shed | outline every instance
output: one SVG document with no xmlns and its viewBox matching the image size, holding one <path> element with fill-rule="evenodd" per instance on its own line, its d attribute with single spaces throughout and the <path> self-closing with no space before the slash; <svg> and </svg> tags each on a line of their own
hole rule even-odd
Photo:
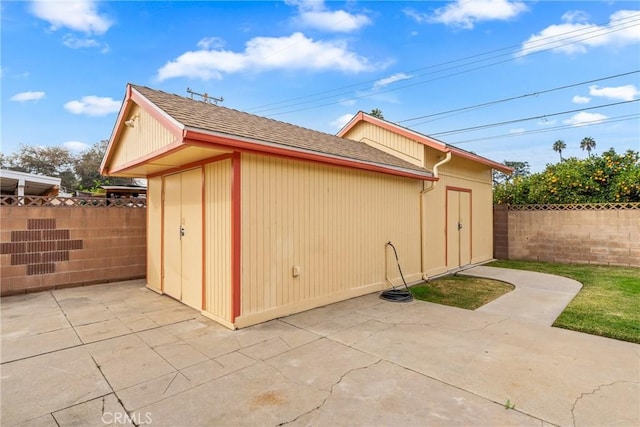
<svg viewBox="0 0 640 427">
<path fill-rule="evenodd" d="M 491 169 L 509 170 L 504 166 L 362 113 L 358 115 L 336 136 L 140 86 L 129 85 L 101 167 L 101 174 L 147 178 L 147 286 L 200 310 L 203 314 L 230 328 L 242 327 L 387 288 L 386 276 L 396 283 L 400 280 L 395 265 L 388 263 L 386 242 L 392 241 L 398 250 L 407 282 L 415 282 L 428 275 L 491 258 L 492 225 L 491 210 Z"/>
</svg>

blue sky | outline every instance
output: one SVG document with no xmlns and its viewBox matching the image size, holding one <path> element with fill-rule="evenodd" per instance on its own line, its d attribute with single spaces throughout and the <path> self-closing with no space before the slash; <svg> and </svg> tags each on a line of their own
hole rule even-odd
<svg viewBox="0 0 640 427">
<path fill-rule="evenodd" d="M 614 147 L 617 151 L 640 150 L 640 102 L 640 40 L 640 8 L 637 1 L 536 1 L 472 0 L 411 2 L 323 1 L 290 0 L 277 2 L 45 1 L 2 1 L 1 6 L 1 78 L 2 152 L 11 154 L 21 145 L 64 145 L 76 151 L 110 136 L 128 82 L 187 96 L 186 88 L 224 98 L 222 105 L 334 134 L 354 113 L 379 108 L 388 120 L 498 161 L 528 161 L 536 172 L 559 157 L 550 147 L 559 138 L 568 144 L 563 156 L 586 156 L 579 148 L 580 140 L 588 135 L 597 141 L 596 153 Z"/>
</svg>

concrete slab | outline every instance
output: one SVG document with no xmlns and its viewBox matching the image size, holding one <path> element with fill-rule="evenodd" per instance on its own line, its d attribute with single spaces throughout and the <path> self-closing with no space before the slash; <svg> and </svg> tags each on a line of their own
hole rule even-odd
<svg viewBox="0 0 640 427">
<path fill-rule="evenodd" d="M 115 391 L 130 387 L 136 384 L 176 371 L 176 369 L 150 348 L 139 338 L 135 335 L 128 335 L 106 340 L 87 345 L 87 349 L 95 360 L 104 376 Z"/>
<path fill-rule="evenodd" d="M 232 375 L 227 375 L 176 395 L 167 400 L 158 402 L 140 409 L 139 412 L 149 412 L 160 425 L 173 426 L 213 426 L 220 425 L 235 426 L 278 425 L 288 422 L 320 405 L 328 394 L 328 390 L 320 390 L 315 387 L 287 378 L 262 361 L 236 372 Z"/>
<path fill-rule="evenodd" d="M 503 281 L 514 285 L 514 290 L 481 307 L 476 311 L 498 314 L 521 320 L 550 326 L 583 286 L 578 282 L 568 278 L 548 274 L 519 270 L 481 266 L 477 266 L 457 273 L 459 275 L 479 277 Z"/>
<path fill-rule="evenodd" d="M 133 421 L 144 421 L 149 418 L 145 417 L 145 414 L 128 414 L 119 402 L 115 395 L 112 393 L 105 396 L 78 404 L 60 411 L 57 411 L 52 414 L 59 426 L 72 426 L 76 427 L 95 426 L 134 426 Z"/>
<path fill-rule="evenodd" d="M 328 425 L 407 426 L 498 425 L 541 426 L 541 420 L 522 414 L 516 409 L 512 410 L 455 387 L 450 386 L 389 362 L 381 361 L 372 365 L 346 373 L 332 389 L 330 394 L 320 406 L 294 420 L 292 426 Z"/>
<path fill-rule="evenodd" d="M 0 358 L 0 363 L 8 362 L 51 352 L 80 345 L 83 344 L 76 333 L 70 326 L 66 328 L 37 334 L 32 334 L 15 338 L 9 337 L 5 339 L 5 335 L 2 336 Z"/>
<path fill-rule="evenodd" d="M 2 391 L 0 399 L 0 412 L 3 425 L 13 425 L 46 415 L 51 413 L 112 392 L 110 387 L 103 377 L 86 348 L 76 347 L 17 361 L 2 364 Z"/>
<path fill-rule="evenodd" d="M 102 425 L 102 397 L 106 408 L 121 409 L 145 423 L 149 415 L 152 425 L 305 425 L 575 425 L 640 425 L 640 346 L 537 324 L 506 313 L 470 311 L 418 301 L 406 304 L 386 303 L 373 294 L 237 331 L 227 330 L 177 302 L 144 289 L 138 281 L 37 294 L 37 298 L 12 297 L 2 298 L 2 360 L 25 356 L 25 359 L 2 362 L 0 408 L 3 425 L 74 425 Z M 76 313 L 77 328 L 85 333 L 108 322 L 130 330 L 125 335 L 87 344 L 61 336 L 58 349 L 47 344 L 56 340 L 55 333 L 76 334 L 64 315 L 66 311 Z M 109 318 L 91 323 L 82 322 L 109 314 Z M 517 406 L 512 411 L 505 408 L 507 399 Z M 59 327 L 53 330 L 47 324 L 48 318 Z M 98 317 L 88 312 L 98 306 Z M 33 313 L 34 325 L 29 323 L 29 312 Z"/>
<path fill-rule="evenodd" d="M 75 327 L 75 330 L 83 343 L 90 343 L 116 337 L 126 335 L 131 333 L 131 331 L 123 322 L 118 319 L 111 319 L 107 320 L 101 321 Z"/>
</svg>

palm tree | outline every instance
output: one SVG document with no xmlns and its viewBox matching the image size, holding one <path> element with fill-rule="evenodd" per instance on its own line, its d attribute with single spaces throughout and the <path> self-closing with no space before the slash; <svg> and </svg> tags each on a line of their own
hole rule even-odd
<svg viewBox="0 0 640 427">
<path fill-rule="evenodd" d="M 553 145 L 553 150 L 559 153 L 560 157 L 560 161 L 563 161 L 562 154 L 562 150 L 566 149 L 566 143 L 562 140 L 557 140 Z"/>
<path fill-rule="evenodd" d="M 594 139 L 590 137 L 584 137 L 580 143 L 580 147 L 582 150 L 586 150 L 588 152 L 588 156 L 591 157 L 591 150 L 595 148 L 596 147 L 596 143 Z"/>
</svg>

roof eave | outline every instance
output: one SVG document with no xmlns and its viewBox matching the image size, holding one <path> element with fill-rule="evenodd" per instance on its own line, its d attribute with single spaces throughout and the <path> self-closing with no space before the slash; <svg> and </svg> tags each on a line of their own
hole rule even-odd
<svg viewBox="0 0 640 427">
<path fill-rule="evenodd" d="M 310 161 L 337 166 L 344 166 L 353 168 L 430 181 L 437 180 L 429 171 L 422 172 L 397 166 L 349 158 L 275 143 L 195 128 L 185 126 L 184 137 L 185 143 L 189 145 L 210 147 L 215 146 L 222 148 L 231 148 L 236 151 L 257 153 Z"/>
</svg>

